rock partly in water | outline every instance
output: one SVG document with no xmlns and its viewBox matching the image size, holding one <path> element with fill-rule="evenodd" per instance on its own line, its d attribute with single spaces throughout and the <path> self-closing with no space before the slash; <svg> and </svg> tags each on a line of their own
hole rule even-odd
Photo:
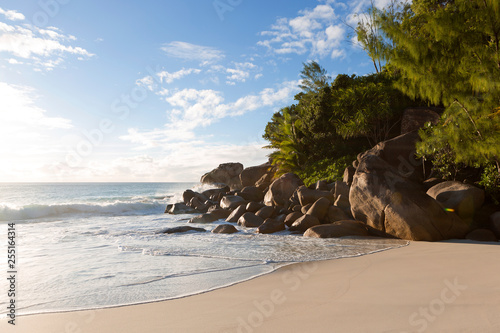
<svg viewBox="0 0 500 333">
<path fill-rule="evenodd" d="M 177 214 L 188 214 L 199 213 L 194 208 L 190 207 L 183 203 L 176 203 L 171 206 L 169 211 L 167 213 L 176 215 Z"/>
<path fill-rule="evenodd" d="M 238 230 L 232 225 L 226 224 L 222 224 L 220 225 L 219 225 L 211 231 L 213 232 L 211 233 L 226 234 L 230 234 L 238 232 Z"/>
<path fill-rule="evenodd" d="M 218 220 L 218 218 L 210 213 L 204 213 L 206 214 L 199 215 L 194 217 L 190 219 L 188 223 L 210 223 L 214 222 Z"/>
<path fill-rule="evenodd" d="M 305 237 L 326 238 L 336 238 L 348 236 L 369 236 L 368 230 L 366 226 L 363 222 L 351 220 L 344 220 L 342 221 L 338 221 L 332 224 L 326 224 L 310 227 L 304 234 Z"/>
<path fill-rule="evenodd" d="M 225 194 L 230 191 L 230 188 L 227 186 L 223 186 L 225 187 L 219 188 L 211 189 L 203 191 L 204 192 L 200 193 L 208 198 L 211 198 L 220 194 Z"/>
<path fill-rule="evenodd" d="M 171 210 L 173 206 L 173 204 L 167 204 L 166 208 L 164 212 L 166 214 L 167 212 L 168 214 L 170 210 Z"/>
<path fill-rule="evenodd" d="M 215 217 L 217 220 L 222 219 L 226 219 L 231 213 L 231 211 L 220 208 L 216 208 L 216 209 L 211 210 L 210 209 L 208 213 Z"/>
<path fill-rule="evenodd" d="M 260 226 L 264 221 L 263 219 L 257 216 L 253 213 L 248 212 L 244 214 L 238 219 L 238 225 L 249 228 L 255 228 Z"/>
<path fill-rule="evenodd" d="M 176 227 L 163 229 L 157 232 L 158 233 L 164 233 L 169 234 L 176 233 L 180 233 L 192 231 L 199 232 L 206 232 L 206 230 L 202 228 L 198 228 L 189 226 L 178 226 L 180 227 Z"/>
<path fill-rule="evenodd" d="M 391 166 L 379 156 L 366 154 L 361 160 L 355 175 L 350 192 L 350 202 L 354 218 L 365 223 L 374 229 L 379 231 L 381 236 L 388 235 L 407 240 L 428 241 L 436 241 L 454 238 L 463 238 L 469 230 L 469 226 L 454 213 L 446 212 L 439 203 L 424 192 L 421 185 L 415 183 L 401 176 L 397 169 Z"/>
<path fill-rule="evenodd" d="M 230 222 L 234 223 L 238 222 L 238 220 L 245 212 L 246 214 L 246 209 L 244 205 L 242 205 L 240 206 L 231 212 L 231 214 L 227 217 L 226 222 Z"/>
<path fill-rule="evenodd" d="M 485 197 L 484 190 L 478 188 L 472 185 L 463 183 L 456 181 L 444 181 L 430 188 L 427 192 L 429 196 L 437 200 L 446 209 L 454 212 L 465 221 L 469 223 L 473 222 L 474 213 L 483 205 Z"/>
<path fill-rule="evenodd" d="M 304 232 L 308 229 L 314 226 L 319 225 L 320 225 L 320 222 L 316 217 L 308 215 L 303 215 L 303 216 L 299 218 L 290 226 L 289 230 L 291 231 L 295 231 Z"/>
<path fill-rule="evenodd" d="M 242 188 L 241 182 L 239 176 L 243 169 L 243 165 L 240 163 L 226 163 L 218 165 L 218 167 L 209 172 L 205 174 L 201 177 L 201 184 L 218 184 L 222 183 L 228 186 L 232 189 L 238 189 Z"/>
<path fill-rule="evenodd" d="M 258 227 L 257 232 L 263 234 L 268 234 L 277 232 L 285 230 L 285 225 L 283 221 L 279 221 L 275 219 L 268 218 Z"/>
<path fill-rule="evenodd" d="M 498 239 L 494 232 L 488 229 L 475 229 L 467 234 L 465 238 L 471 240 L 485 242 L 496 242 L 499 240 Z"/>
<path fill-rule="evenodd" d="M 183 202 L 186 204 L 188 204 L 192 198 L 196 196 L 195 192 L 189 189 L 185 191 L 184 190 L 182 197 L 183 195 Z"/>
<path fill-rule="evenodd" d="M 189 206 L 193 208 L 197 211 L 201 212 L 205 212 L 208 210 L 209 206 L 206 204 L 200 201 L 200 200 L 197 196 L 193 196 L 189 202 L 188 206 Z"/>
<path fill-rule="evenodd" d="M 293 194 L 296 189 L 303 184 L 302 180 L 296 175 L 292 173 L 286 173 L 279 178 L 274 181 L 269 187 L 264 199 L 264 203 L 268 206 L 282 206 L 287 207 L 289 203 L 289 199 Z"/>
</svg>

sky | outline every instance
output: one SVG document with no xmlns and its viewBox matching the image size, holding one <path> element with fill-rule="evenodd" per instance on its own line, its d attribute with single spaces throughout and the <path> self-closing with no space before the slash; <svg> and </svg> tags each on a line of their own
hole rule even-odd
<svg viewBox="0 0 500 333">
<path fill-rule="evenodd" d="M 0 0 L 0 182 L 170 182 L 199 181 L 201 175 L 226 162 L 240 162 L 246 167 L 265 163 L 270 150 L 261 148 L 267 144 L 262 137 L 266 125 L 273 113 L 294 102 L 293 97 L 299 92 L 300 74 L 304 62 L 317 61 L 333 76 L 343 73 L 361 75 L 374 72 L 371 61 L 355 41 L 352 28 L 370 5 L 371 0 L 183 0 L 107 0 Z M 389 0 L 375 0 L 376 7 L 384 7 Z"/>
</svg>

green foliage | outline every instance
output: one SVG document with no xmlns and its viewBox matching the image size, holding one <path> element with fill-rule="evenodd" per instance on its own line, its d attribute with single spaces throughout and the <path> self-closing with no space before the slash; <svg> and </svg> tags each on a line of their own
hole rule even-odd
<svg viewBox="0 0 500 333">
<path fill-rule="evenodd" d="M 278 166 L 278 175 L 284 173 L 293 171 L 300 168 L 303 149 L 297 133 L 297 126 L 300 126 L 300 121 L 297 117 L 294 104 L 290 107 L 285 107 L 273 115 L 272 121 L 267 124 L 263 137 L 271 143 L 264 148 L 276 149 L 270 155 L 274 165 Z"/>
<path fill-rule="evenodd" d="M 408 106 L 418 104 L 405 96 L 393 87 L 393 80 L 394 75 L 385 70 L 382 73 L 359 77 L 354 76 L 348 77 L 339 75 L 333 84 L 332 108 L 333 112 L 331 119 L 335 124 L 337 132 L 345 139 L 360 137 L 364 137 L 368 140 L 370 147 L 381 141 L 387 140 L 395 128 L 399 123 L 403 110 Z"/>
<path fill-rule="evenodd" d="M 303 69 L 300 76 L 302 80 L 300 87 L 305 93 L 312 92 L 317 92 L 324 87 L 328 85 L 330 78 L 325 69 L 320 66 L 317 62 L 313 61 L 307 63 L 303 63 L 304 68 Z"/>
<path fill-rule="evenodd" d="M 416 104 L 393 87 L 394 74 L 384 70 L 380 73 L 361 77 L 344 75 L 337 76 L 333 83 L 329 83 L 326 71 L 316 62 L 305 64 L 302 72 L 303 84 L 303 91 L 295 96 L 297 104 L 286 107 L 275 113 L 266 127 L 264 137 L 270 144 L 266 147 L 274 150 L 270 155 L 274 165 L 278 166 L 278 173 L 295 172 L 312 181 L 326 178 L 331 179 L 342 176 L 346 163 L 350 164 L 352 157 L 374 145 L 378 142 L 399 134 L 395 129 L 404 108 Z M 344 161 L 347 155 L 349 161 Z"/>
<path fill-rule="evenodd" d="M 421 132 L 422 142 L 417 146 L 419 154 L 433 158 L 438 162 L 445 155 L 452 156 L 452 163 L 470 166 L 484 165 L 495 162 L 500 173 L 500 119 L 497 108 L 500 104 L 500 8 L 498 0 L 414 0 L 397 12 L 378 12 L 381 26 L 385 34 L 392 39 L 393 47 L 386 51 L 385 56 L 390 64 L 402 74 L 396 86 L 411 97 L 420 97 L 436 105 L 443 104 L 446 109 L 439 124 Z M 452 154 L 447 153 L 448 148 Z"/>
<path fill-rule="evenodd" d="M 302 170 L 296 173 L 304 182 L 306 186 L 313 184 L 321 180 L 325 180 L 329 182 L 333 182 L 337 180 L 342 180 L 344 172 L 347 167 L 352 164 L 352 161 L 356 159 L 356 156 L 351 155 L 347 155 L 337 159 L 325 159 L 314 162 L 308 165 Z"/>
<path fill-rule="evenodd" d="M 420 157 L 432 156 L 432 176 L 447 180 L 457 180 L 457 177 L 462 170 L 466 167 L 463 163 L 455 163 L 456 158 L 453 151 L 445 141 L 440 144 L 441 149 L 434 149 L 423 156 L 421 147 L 420 149 L 421 142 L 417 143 L 417 144 L 417 150 L 421 152 L 417 154 Z M 420 130 L 420 136 L 428 138 L 433 136 L 433 127 L 429 125 L 423 129 Z M 435 138 L 441 138 L 443 137 L 437 136 Z"/>
<path fill-rule="evenodd" d="M 496 165 L 490 164 L 485 167 L 481 176 L 481 181 L 478 183 L 485 188 L 486 193 L 492 197 L 496 204 L 500 204 L 500 175 L 497 170 Z"/>
<path fill-rule="evenodd" d="M 355 29 L 356 35 L 358 41 L 371 59 L 377 73 L 381 72 L 382 68 L 382 63 L 387 47 L 383 33 L 383 32 L 380 28 L 379 17 L 378 12 L 375 7 L 372 0 L 371 7 L 366 15 L 361 15 L 358 24 Z M 394 4 L 393 2 L 389 8 L 394 8 Z"/>
</svg>

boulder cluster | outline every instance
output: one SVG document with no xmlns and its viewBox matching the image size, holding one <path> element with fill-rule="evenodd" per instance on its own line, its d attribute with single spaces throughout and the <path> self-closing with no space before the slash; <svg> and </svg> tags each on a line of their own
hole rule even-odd
<svg viewBox="0 0 500 333">
<path fill-rule="evenodd" d="M 221 187 L 204 191 L 200 193 L 187 189 L 183 194 L 183 202 L 167 206 L 166 213 L 176 214 L 199 213 L 190 219 L 188 223 L 211 223 L 222 219 L 229 223 L 217 226 L 212 232 L 217 233 L 233 233 L 239 231 L 233 224 L 247 228 L 256 228 L 257 233 L 267 234 L 282 231 L 287 229 L 295 233 L 304 233 L 304 236 L 315 237 L 369 236 L 367 225 L 353 219 L 351 213 L 348 199 L 349 195 L 349 187 L 346 183 L 339 181 L 332 183 L 321 181 L 313 186 L 306 187 L 300 178 L 291 172 L 276 178 L 273 167 L 269 164 L 242 169 L 240 175 L 240 181 L 236 182 L 231 174 L 238 163 L 227 163 L 203 176 L 205 181 L 208 177 Z M 221 179 L 229 179 L 233 188 L 221 182 Z M 219 178 L 213 178 L 214 173 Z"/>
<path fill-rule="evenodd" d="M 169 205 L 165 212 L 173 214 L 201 214 L 190 219 L 189 223 L 211 223 L 222 219 L 229 223 L 217 227 L 212 231 L 218 233 L 231 233 L 239 231 L 231 223 L 248 228 L 255 228 L 258 233 L 268 234 L 286 230 L 306 236 L 324 238 L 350 236 L 377 236 L 419 241 L 435 241 L 464 238 L 480 241 L 497 241 L 500 237 L 500 212 L 497 206 L 485 205 L 485 194 L 483 190 L 471 184 L 425 177 L 429 166 L 415 156 L 415 144 L 419 138 L 417 130 L 427 120 L 435 121 L 435 114 L 427 109 L 424 114 L 412 109 L 405 114 L 401 136 L 379 143 L 371 149 L 359 155 L 352 165 L 346 168 L 343 180 L 334 182 L 320 181 L 307 187 L 298 176 L 289 172 L 278 177 L 271 163 L 245 168 L 239 163 L 226 163 L 202 176 L 201 182 L 218 187 L 199 193 L 187 189 L 183 194 L 183 202 Z"/>
</svg>

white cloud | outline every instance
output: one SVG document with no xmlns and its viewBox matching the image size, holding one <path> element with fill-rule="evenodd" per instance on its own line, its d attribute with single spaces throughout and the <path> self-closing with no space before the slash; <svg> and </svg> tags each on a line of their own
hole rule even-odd
<svg viewBox="0 0 500 333">
<path fill-rule="evenodd" d="M 346 54 L 344 50 L 342 50 L 336 49 L 332 51 L 331 56 L 332 59 L 341 58 L 345 58 Z"/>
<path fill-rule="evenodd" d="M 25 16 L 21 13 L 18 12 L 14 10 L 5 10 L 1 8 L 0 9 L 0 14 L 4 15 L 8 20 L 14 21 L 21 20 L 25 20 Z"/>
<path fill-rule="evenodd" d="M 35 127 L 58 128 L 71 128 L 72 126 L 69 120 L 62 118 L 52 118 L 45 115 L 46 111 L 35 105 L 36 97 L 34 89 L 30 87 L 13 85 L 2 82 L 0 82 L 0 111 L 0 124 L 5 127 L 1 132 L 14 128 L 16 131 L 22 127 Z"/>
<path fill-rule="evenodd" d="M 45 110 L 36 105 L 37 96 L 35 90 L 31 87 L 12 85 L 0 81 L 0 153 L 4 161 L 14 154 L 21 154 L 22 156 L 37 155 L 57 150 L 63 151 L 61 139 L 53 136 L 54 131 L 71 129 L 73 126 L 70 120 L 60 117 L 51 117 L 47 115 Z"/>
<path fill-rule="evenodd" d="M 0 52 L 4 52 L 16 57 L 31 61 L 38 69 L 51 70 L 63 62 L 63 57 L 67 55 L 72 55 L 76 56 L 81 60 L 94 56 L 82 47 L 70 45 L 76 40 L 75 36 L 62 34 L 59 29 L 52 27 L 46 29 L 42 29 L 28 25 L 21 26 L 19 25 L 10 25 L 0 21 Z"/>
<path fill-rule="evenodd" d="M 246 82 L 249 78 L 254 76 L 258 72 L 263 69 L 251 62 L 247 61 L 248 62 L 233 62 L 227 67 L 220 65 L 211 65 L 206 71 L 206 73 L 212 75 L 209 80 L 214 83 L 218 84 L 219 78 L 213 75 L 218 75 L 222 74 L 225 75 L 226 84 L 231 85 L 236 85 L 237 82 L 241 83 Z"/>
<path fill-rule="evenodd" d="M 180 70 L 172 73 L 165 71 L 159 71 L 153 75 L 149 75 L 137 80 L 136 79 L 136 84 L 140 86 L 144 86 L 151 91 L 157 90 L 159 85 L 163 83 L 170 84 L 177 80 L 182 78 L 191 74 L 197 74 L 202 73 L 200 69 L 191 68 L 187 69 L 183 68 Z M 159 91 L 158 94 L 165 95 L 165 91 L 169 91 L 161 87 L 160 93 Z"/>
<path fill-rule="evenodd" d="M 321 0 L 322 4 L 318 5 L 312 9 L 307 9 L 299 11 L 296 17 L 288 18 L 278 18 L 269 30 L 263 31 L 259 34 L 264 38 L 256 44 L 267 48 L 270 53 L 282 55 L 287 54 L 296 54 L 300 55 L 307 54 L 311 57 L 329 57 L 333 59 L 345 57 L 345 51 L 341 44 L 347 37 L 346 26 L 344 22 L 351 27 L 355 27 L 366 11 L 372 5 L 372 0 L 354 0 L 347 2 L 339 2 L 335 0 Z M 374 0 L 373 3 L 377 8 L 381 9 L 391 4 L 392 0 Z M 403 2 L 406 0 L 396 0 L 396 2 Z M 339 14 L 335 11 L 339 9 Z"/>
<path fill-rule="evenodd" d="M 286 81 L 276 88 L 265 88 L 260 93 L 242 97 L 234 102 L 226 102 L 221 92 L 213 90 L 207 90 L 185 89 L 171 93 L 165 100 L 172 107 L 169 111 L 169 121 L 165 124 L 164 128 L 147 131 L 143 131 L 133 128 L 128 130 L 128 134 L 120 138 L 122 139 L 137 144 L 140 150 L 158 147 L 167 147 L 173 142 L 177 143 L 196 139 L 195 129 L 207 126 L 223 118 L 239 116 L 262 107 L 270 107 L 287 102 L 293 95 L 299 91 L 298 81 Z"/>
<path fill-rule="evenodd" d="M 168 56 L 181 59 L 193 61 L 199 61 L 203 65 L 210 64 L 218 61 L 224 58 L 225 56 L 223 52 L 215 48 L 206 46 L 202 46 L 179 41 L 176 41 L 165 44 L 161 48 Z"/>
<path fill-rule="evenodd" d="M 234 85 L 238 82 L 246 82 L 246 81 L 250 76 L 251 71 L 256 70 L 257 66 L 254 64 L 249 62 L 246 62 L 242 63 L 234 63 L 234 68 L 226 68 L 225 70 L 227 74 L 226 81 L 227 84 Z"/>
<path fill-rule="evenodd" d="M 13 58 L 9 58 L 11 59 L 8 59 L 9 64 L 22 64 L 24 63 L 20 62 L 17 60 Z"/>
<path fill-rule="evenodd" d="M 139 86 L 143 86 L 147 88 L 151 91 L 154 91 L 156 88 L 155 81 L 153 77 L 151 76 L 147 76 L 140 79 L 136 80 L 136 84 Z"/>
<path fill-rule="evenodd" d="M 171 73 L 164 71 L 157 73 L 157 75 L 160 79 L 160 81 L 165 83 L 170 84 L 175 80 L 177 80 L 191 74 L 198 74 L 202 71 L 199 69 L 191 68 L 187 69 L 183 68 L 181 70 Z"/>
<path fill-rule="evenodd" d="M 271 26 L 271 30 L 260 32 L 261 36 L 268 37 L 258 42 L 258 45 L 264 46 L 270 51 L 277 54 L 291 54 L 293 53 L 301 55 L 309 51 L 312 56 L 326 57 L 324 56 L 338 57 L 340 50 L 340 43 L 344 38 L 345 32 L 341 24 L 337 23 L 338 17 L 331 5 L 329 3 L 317 5 L 312 11 L 308 9 L 300 11 L 298 16 L 294 18 L 280 18 Z"/>
</svg>

